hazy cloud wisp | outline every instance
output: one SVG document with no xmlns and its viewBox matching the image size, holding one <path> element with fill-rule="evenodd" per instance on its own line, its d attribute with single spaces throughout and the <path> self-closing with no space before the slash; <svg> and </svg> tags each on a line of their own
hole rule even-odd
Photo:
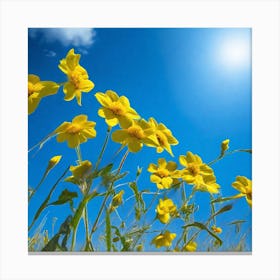
<svg viewBox="0 0 280 280">
<path fill-rule="evenodd" d="M 66 47 L 71 45 L 75 47 L 90 47 L 94 42 L 94 38 L 96 34 L 95 30 L 92 28 L 31 28 L 33 29 L 29 29 L 29 35 L 34 38 L 40 34 L 42 37 L 42 39 L 49 43 L 57 41 Z"/>
</svg>

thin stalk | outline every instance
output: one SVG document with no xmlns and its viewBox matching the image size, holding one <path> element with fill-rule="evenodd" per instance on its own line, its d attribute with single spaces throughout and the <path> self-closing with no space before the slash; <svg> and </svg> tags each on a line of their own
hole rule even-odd
<svg viewBox="0 0 280 280">
<path fill-rule="evenodd" d="M 77 229 L 73 230 L 71 245 L 71 251 L 74 251 L 76 240 L 76 235 Z"/>
<path fill-rule="evenodd" d="M 95 166 L 95 170 L 97 170 L 99 166 L 101 161 L 106 148 L 108 143 L 109 138 L 111 131 L 112 128 L 109 125 L 108 127 L 106 137 L 102 147 L 101 151 L 99 155 Z"/>
<path fill-rule="evenodd" d="M 87 204 L 84 209 L 83 215 L 85 227 L 86 235 L 86 248 L 88 248 L 88 245 L 90 242 L 89 228 L 88 223 L 88 217 Z"/>
<path fill-rule="evenodd" d="M 75 149 L 78 159 L 78 160 L 79 165 L 82 161 L 82 158 L 80 146 L 79 144 Z"/>
<path fill-rule="evenodd" d="M 109 197 L 113 188 L 114 182 L 112 182 L 109 187 L 105 197 L 100 208 L 96 219 L 91 230 L 90 236 L 90 238 L 95 231 L 96 231 L 99 220 L 106 204 L 107 200 Z M 127 150 L 122 159 L 118 168 L 116 175 L 119 175 L 120 172 L 126 159 L 128 155 L 129 151 Z"/>
<path fill-rule="evenodd" d="M 32 189 L 30 196 L 28 198 L 28 202 L 30 201 L 33 196 L 38 190 L 39 188 L 42 184 L 46 178 L 49 173 L 51 169 L 49 169 L 47 168 L 42 177 L 39 183 L 33 191 Z"/>
<path fill-rule="evenodd" d="M 215 163 L 219 161 L 225 157 L 229 155 L 231 155 L 238 152 L 243 152 L 252 153 L 252 150 L 250 149 L 236 149 L 238 150 L 234 150 L 230 152 L 225 153 L 220 155 L 215 159 L 207 164 L 209 165 L 209 166 L 214 164 Z"/>
</svg>

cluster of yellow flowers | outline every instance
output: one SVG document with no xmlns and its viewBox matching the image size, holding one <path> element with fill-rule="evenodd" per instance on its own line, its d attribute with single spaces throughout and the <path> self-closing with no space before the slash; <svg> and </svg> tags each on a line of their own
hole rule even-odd
<svg viewBox="0 0 280 280">
<path fill-rule="evenodd" d="M 168 189 L 172 187 L 172 186 L 176 186 L 180 183 L 179 179 L 181 179 L 188 184 L 193 185 L 195 190 L 207 192 L 212 193 L 218 193 L 220 186 L 216 182 L 216 178 L 213 170 L 210 166 L 203 162 L 199 156 L 194 154 L 191 152 L 187 152 L 186 156 L 182 155 L 179 156 L 179 162 L 184 168 L 180 170 L 177 170 L 177 165 L 174 161 L 165 162 L 167 161 L 163 158 L 158 159 L 158 165 L 151 163 L 148 168 L 148 171 L 153 174 L 150 177 L 151 182 L 156 183 L 158 189 Z"/>
<path fill-rule="evenodd" d="M 154 147 L 159 154 L 165 150 L 174 158 L 171 146 L 179 143 L 170 130 L 162 123 L 158 123 L 154 118 L 144 119 L 131 107 L 129 99 L 125 96 L 120 96 L 112 90 L 95 93 L 95 97 L 102 107 L 98 111 L 98 115 L 104 119 L 110 130 L 114 127 L 119 126 L 117 130 L 112 132 L 112 140 L 128 148 L 128 151 L 135 153 L 140 151 L 143 146 Z M 220 186 L 217 182 L 213 169 L 207 164 L 203 162 L 200 156 L 189 151 L 184 155 L 180 155 L 178 161 L 183 168 L 179 169 L 176 161 L 168 161 L 164 158 L 159 158 L 157 164 L 150 163 L 147 170 L 151 173 L 150 180 L 160 190 L 179 187 L 183 182 L 193 186 L 193 191 L 207 192 L 211 194 L 219 193 Z M 87 72 L 80 64 L 80 54 L 76 54 L 72 48 L 64 59 L 60 60 L 59 69 L 67 75 L 67 81 L 59 84 L 51 81 L 41 81 L 39 77 L 33 74 L 28 75 L 28 114 L 32 114 L 38 106 L 42 98 L 57 93 L 59 88 L 63 84 L 64 100 L 71 101 L 76 97 L 77 102 L 81 107 L 82 92 L 90 92 L 94 87 L 94 83 L 90 80 Z M 88 140 L 96 137 L 95 122 L 89 121 L 87 115 L 81 114 L 73 118 L 71 122 L 64 122 L 55 129 L 54 133 L 58 142 L 67 142 L 68 147 L 80 150 L 80 145 Z M 92 171 L 93 164 L 88 160 L 78 160 L 78 165 L 69 167 L 72 175 L 64 180 L 78 185 L 84 194 L 87 187 L 86 181 L 87 177 Z M 157 219 L 164 224 L 168 224 L 172 218 L 179 215 L 177 207 L 170 198 L 165 197 L 160 199 L 156 208 Z M 232 186 L 241 193 L 232 198 L 245 197 L 249 205 L 252 206 L 252 181 L 243 176 L 237 176 Z M 170 247 L 176 237 L 175 233 L 164 230 L 151 241 L 156 248 L 165 247 Z M 109 209 L 110 213 L 122 204 L 124 191 L 122 190 L 113 196 Z M 182 251 L 196 251 L 197 243 L 191 240 L 182 247 Z M 229 138 L 221 142 L 221 153 L 219 158 L 223 157 L 229 148 Z M 62 156 L 55 156 L 49 162 L 50 169 L 60 161 Z M 221 233 L 222 229 L 213 225 L 212 230 L 217 234 Z"/>
<path fill-rule="evenodd" d="M 119 97 L 117 93 L 111 90 L 107 90 L 105 93 L 99 92 L 95 94 L 95 97 L 102 106 L 98 111 L 98 115 L 103 118 L 105 118 L 105 122 L 111 127 L 119 125 L 121 129 L 117 130 L 112 133 L 112 140 L 127 146 L 130 152 L 139 152 L 144 145 L 156 148 L 159 153 L 166 149 L 172 156 L 173 154 L 170 145 L 177 145 L 178 143 L 177 139 L 173 136 L 171 131 L 164 125 L 162 123 L 158 124 L 155 119 L 151 118 L 147 121 L 141 118 L 137 112 L 131 107 L 128 98 L 124 96 Z"/>
</svg>

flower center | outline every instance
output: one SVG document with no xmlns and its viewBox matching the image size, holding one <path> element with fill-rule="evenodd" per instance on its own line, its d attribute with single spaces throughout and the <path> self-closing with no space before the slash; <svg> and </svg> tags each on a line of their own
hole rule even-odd
<svg viewBox="0 0 280 280">
<path fill-rule="evenodd" d="M 110 107 L 110 109 L 115 115 L 120 116 L 124 116 L 125 114 L 125 109 L 123 105 L 119 103 L 115 102 L 114 101 Z"/>
<path fill-rule="evenodd" d="M 246 197 L 250 200 L 252 200 L 252 192 L 248 192 L 247 194 L 246 192 Z"/>
<path fill-rule="evenodd" d="M 71 125 L 66 131 L 67 133 L 72 134 L 77 134 L 83 129 L 77 124 L 71 124 Z"/>
<path fill-rule="evenodd" d="M 33 86 L 33 85 L 28 83 L 28 97 L 32 95 L 35 91 L 34 87 Z"/>
<path fill-rule="evenodd" d="M 188 164 L 188 171 L 194 176 L 198 175 L 200 170 L 199 168 L 200 167 L 194 164 Z"/>
<path fill-rule="evenodd" d="M 73 84 L 76 89 L 80 88 L 79 87 L 80 81 L 80 75 L 74 72 L 74 74 L 73 72 L 70 76 L 70 80 Z"/>
<path fill-rule="evenodd" d="M 139 126 L 132 126 L 128 128 L 127 131 L 130 135 L 138 139 L 142 139 L 146 137 L 145 136 L 143 129 Z"/>
<path fill-rule="evenodd" d="M 158 131 L 155 133 L 158 141 L 160 145 L 161 146 L 165 146 L 167 141 L 165 140 L 167 140 L 164 134 L 159 131 Z"/>
<path fill-rule="evenodd" d="M 170 176 L 169 175 L 169 171 L 166 169 L 160 169 L 155 173 L 158 173 L 156 174 L 162 178 Z"/>
</svg>

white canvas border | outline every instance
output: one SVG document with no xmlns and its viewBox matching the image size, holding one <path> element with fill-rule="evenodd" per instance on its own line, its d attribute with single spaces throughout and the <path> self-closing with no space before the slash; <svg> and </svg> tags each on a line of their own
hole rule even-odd
<svg viewBox="0 0 280 280">
<path fill-rule="evenodd" d="M 0 279 L 156 279 L 280 279 L 279 264 L 279 154 L 279 41 L 279 1 L 199 1 L 51 1 L 8 1 L 1 1 L 1 119 L 1 173 L 0 214 L 1 220 L 0 251 Z M 141 255 L 103 255 L 93 256 L 86 255 L 60 256 L 56 255 L 32 256 L 27 254 L 27 204 L 26 197 L 27 175 L 27 112 L 25 95 L 27 68 L 27 27 L 50 27 L 58 27 L 253 27 L 253 186 L 254 190 L 253 223 L 253 255 L 195 255 L 191 256 Z"/>
</svg>

